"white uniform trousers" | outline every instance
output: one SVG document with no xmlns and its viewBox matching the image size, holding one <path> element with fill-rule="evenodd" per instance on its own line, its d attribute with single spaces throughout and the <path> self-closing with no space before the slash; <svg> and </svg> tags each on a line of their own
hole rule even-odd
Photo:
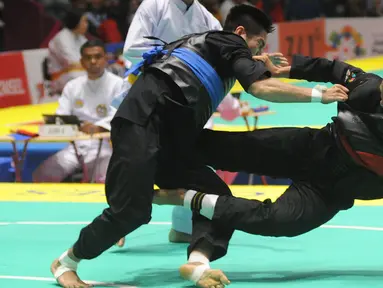
<svg viewBox="0 0 383 288">
<path fill-rule="evenodd" d="M 78 169 L 82 167 L 77 157 L 73 146 L 72 144 L 48 158 L 33 172 L 33 182 L 55 182 L 57 183 L 62 181 L 67 177 L 72 174 Z M 79 154 L 82 158 L 85 164 L 89 178 L 93 176 L 91 175 L 94 168 L 94 180 L 98 183 L 104 183 L 107 169 L 112 152 L 112 148 L 107 140 L 103 140 L 98 160 L 96 161 L 99 144 L 99 140 L 86 140 L 84 141 L 76 141 L 76 147 Z"/>
</svg>

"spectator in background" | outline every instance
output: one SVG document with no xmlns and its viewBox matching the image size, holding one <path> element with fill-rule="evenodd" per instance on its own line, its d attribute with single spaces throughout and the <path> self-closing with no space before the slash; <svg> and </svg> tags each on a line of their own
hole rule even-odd
<svg viewBox="0 0 383 288">
<path fill-rule="evenodd" d="M 106 43 L 116 43 L 122 41 L 122 37 L 117 23 L 115 19 L 116 18 L 115 11 L 110 7 L 106 4 L 105 0 L 90 0 L 87 15 L 90 26 L 89 32 L 102 40 Z"/>
<path fill-rule="evenodd" d="M 106 43 L 118 43 L 123 41 L 117 22 L 114 19 L 108 18 L 101 23 L 97 30 L 98 37 L 103 41 Z"/>
<path fill-rule="evenodd" d="M 284 0 L 252 0 L 251 3 L 252 4 L 258 8 L 262 10 L 272 18 L 273 23 L 278 23 L 283 22 L 285 21 L 284 12 Z"/>
<path fill-rule="evenodd" d="M 71 0 L 71 2 L 72 8 L 80 10 L 86 11 L 88 5 L 86 0 Z"/>
<path fill-rule="evenodd" d="M 202 6 L 203 4 L 207 10 L 221 23 L 223 23 L 222 18 L 220 11 L 220 1 L 218 0 L 202 0 L 201 2 Z"/>
<path fill-rule="evenodd" d="M 105 1 L 103 0 L 90 0 L 87 11 L 88 20 L 91 27 L 92 25 L 96 29 L 100 26 L 102 22 L 108 18 L 107 8 L 105 5 Z M 91 29 L 90 32 L 92 32 Z"/>
<path fill-rule="evenodd" d="M 122 49 L 117 49 L 113 54 L 113 63 L 108 66 L 108 70 L 112 73 L 122 78 L 124 78 L 125 72 L 126 72 L 125 63 L 123 55 L 123 49 L 121 48 Z"/>
<path fill-rule="evenodd" d="M 285 7 L 285 16 L 286 20 L 290 21 L 295 20 L 304 20 L 318 18 L 322 16 L 323 14 L 322 4 L 322 0 L 286 0 Z"/>
<path fill-rule="evenodd" d="M 322 4 L 324 15 L 327 17 L 345 17 L 346 15 L 346 8 L 347 0 L 323 0 Z"/>
<path fill-rule="evenodd" d="M 53 94 L 61 94 L 62 91 L 66 83 L 70 80 L 85 74 L 85 71 L 81 65 L 80 60 L 81 57 L 80 52 L 80 48 L 87 40 L 85 36 L 88 28 L 88 23 L 86 15 L 80 10 L 75 10 L 75 9 L 68 12 L 64 20 L 64 28 L 58 33 L 54 37 L 48 44 L 49 53 L 48 58 L 48 72 L 50 76 L 52 90 Z"/>
<path fill-rule="evenodd" d="M 378 17 L 379 17 L 383 16 L 383 0 L 367 0 L 367 16 Z"/>
<path fill-rule="evenodd" d="M 68 0 L 36 0 L 39 2 L 45 7 L 45 11 L 54 17 L 62 21 L 65 17 L 66 11 L 70 8 L 71 4 Z"/>
<path fill-rule="evenodd" d="M 3 16 L 4 2 L 2 1 L 0 1 L 0 51 L 3 51 L 4 49 L 4 30 L 5 22 L 3 20 Z"/>
<path fill-rule="evenodd" d="M 366 16 L 367 8 L 367 0 L 348 0 L 347 10 L 346 12 L 346 16 L 351 17 L 362 17 Z"/>
<path fill-rule="evenodd" d="M 92 40 L 85 43 L 81 48 L 81 63 L 86 71 L 86 75 L 81 76 L 67 83 L 59 100 L 59 106 L 55 114 L 64 115 L 75 115 L 84 123 L 80 128 L 81 131 L 89 134 L 107 131 L 104 126 L 104 119 L 115 112 L 110 109 L 110 105 L 113 99 L 122 89 L 123 79 L 105 70 L 107 63 L 107 54 L 103 43 L 99 40 Z M 44 161 L 33 173 L 33 182 L 60 182 L 73 173 L 76 169 L 81 168 L 72 144 Z M 97 140 L 76 141 L 76 147 L 84 162 L 88 171 L 95 169 L 95 176 L 96 182 L 104 182 L 107 168 L 112 152 L 111 146 L 107 140 L 103 141 L 97 164 L 96 162 L 98 151 L 99 141 Z"/>
</svg>

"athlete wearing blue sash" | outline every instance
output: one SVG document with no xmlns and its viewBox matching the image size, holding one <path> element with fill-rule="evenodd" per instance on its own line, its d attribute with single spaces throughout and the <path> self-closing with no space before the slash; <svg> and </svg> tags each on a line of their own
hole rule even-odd
<svg viewBox="0 0 383 288">
<path fill-rule="evenodd" d="M 278 102 L 304 102 L 321 101 L 325 103 L 346 99 L 347 95 L 342 89 L 326 90 L 320 97 L 310 89 L 298 87 L 269 78 L 273 72 L 268 70 L 262 61 L 253 60 L 253 54 L 259 54 L 265 46 L 268 34 L 273 31 L 272 23 L 264 13 L 252 6 L 241 5 L 233 8 L 228 17 L 223 31 L 214 31 L 186 36 L 146 55 L 145 60 L 138 69 L 141 73 L 120 105 L 112 122 L 111 136 L 113 147 L 113 154 L 108 168 L 105 185 L 108 208 L 90 224 L 83 228 L 76 243 L 52 263 L 52 272 L 62 287 L 89 287 L 77 277 L 77 266 L 81 259 L 94 259 L 115 244 L 119 239 L 150 221 L 151 215 L 154 184 L 163 189 L 184 188 L 222 196 L 231 196 L 231 191 L 215 172 L 203 163 L 195 149 L 196 141 L 204 126 L 222 99 L 231 89 L 237 78 L 245 90 L 251 94 L 266 100 Z M 217 227 L 208 219 L 196 213 L 193 216 L 192 240 L 188 249 L 188 270 L 182 276 L 200 287 L 220 288 L 229 283 L 226 277 L 220 270 L 212 270 L 209 263 L 225 255 L 227 251 L 229 241 L 234 230 L 229 227 Z"/>
</svg>

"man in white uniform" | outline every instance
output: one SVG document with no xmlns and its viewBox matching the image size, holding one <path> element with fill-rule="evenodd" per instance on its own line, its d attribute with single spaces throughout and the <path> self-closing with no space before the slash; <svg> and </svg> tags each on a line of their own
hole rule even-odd
<svg viewBox="0 0 383 288">
<path fill-rule="evenodd" d="M 114 111 L 110 109 L 110 104 L 115 96 L 122 90 L 123 79 L 105 70 L 107 63 L 107 57 L 104 45 L 100 40 L 92 40 L 85 43 L 81 48 L 81 62 L 88 75 L 81 76 L 67 83 L 59 100 L 59 106 L 55 114 L 66 115 L 76 115 L 83 123 L 80 130 L 86 133 L 96 133 L 107 131 L 103 125 L 105 117 L 112 116 Z M 37 168 L 33 174 L 33 178 L 34 182 L 60 182 L 80 167 L 73 145 L 70 145 L 65 149 L 57 153 L 46 160 Z M 76 141 L 76 146 L 84 161 L 87 171 L 92 172 L 95 166 L 95 174 L 94 174 L 96 182 L 104 182 L 107 168 L 112 153 L 109 141 L 104 140 L 97 163 L 95 163 L 99 146 L 99 140 L 88 140 L 86 141 Z"/>
<path fill-rule="evenodd" d="M 68 12 L 64 20 L 65 27 L 49 42 L 48 47 L 49 52 L 48 59 L 48 70 L 51 80 L 52 92 L 59 95 L 61 94 L 66 83 L 72 79 L 86 74 L 86 72 L 83 68 L 80 62 L 81 55 L 80 54 L 80 48 L 87 40 L 85 36 L 88 29 L 88 21 L 86 16 L 81 10 L 73 10 Z"/>
<path fill-rule="evenodd" d="M 142 60 L 142 54 L 147 51 L 153 48 L 153 44 L 163 44 L 162 41 L 146 39 L 146 36 L 156 37 L 166 42 L 172 42 L 188 34 L 199 33 L 211 30 L 222 30 L 222 26 L 219 22 L 202 4 L 195 0 L 144 0 L 139 7 L 135 14 L 129 29 L 124 46 L 124 56 L 127 66 L 133 65 Z M 188 210 L 182 207 L 174 207 L 172 217 L 172 228 L 169 234 L 169 242 L 189 242 L 192 229 L 192 213 Z M 241 106 L 238 100 L 229 93 L 217 109 L 225 120 L 232 120 L 241 115 L 242 111 Z M 210 119 L 205 128 L 212 128 L 213 124 Z M 125 245 L 123 239 L 116 245 L 121 246 Z M 129 79 L 131 84 L 135 79 Z"/>
</svg>

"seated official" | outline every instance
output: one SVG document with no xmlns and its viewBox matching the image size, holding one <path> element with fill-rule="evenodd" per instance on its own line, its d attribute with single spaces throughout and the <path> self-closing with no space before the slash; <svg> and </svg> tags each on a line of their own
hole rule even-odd
<svg viewBox="0 0 383 288">
<path fill-rule="evenodd" d="M 98 133 L 108 131 L 104 126 L 105 118 L 111 117 L 115 111 L 110 109 L 110 105 L 114 97 L 118 95 L 123 86 L 123 79 L 105 70 L 107 63 L 107 57 L 105 48 L 103 42 L 96 40 L 92 40 L 85 43 L 81 48 L 81 62 L 88 75 L 81 76 L 67 83 L 59 100 L 59 106 L 55 114 L 64 115 L 76 115 L 83 123 L 80 129 L 83 132 L 90 134 Z M 68 147 L 52 156 L 43 162 L 33 173 L 33 182 L 60 182 L 75 172 L 81 166 L 74 149 L 73 145 L 69 145 Z M 99 145 L 99 140 L 76 141 L 76 147 L 84 162 L 89 176 L 95 166 L 95 182 L 104 182 L 105 176 L 112 150 L 108 140 L 103 140 L 101 151 L 97 163 L 95 163 Z"/>
</svg>

